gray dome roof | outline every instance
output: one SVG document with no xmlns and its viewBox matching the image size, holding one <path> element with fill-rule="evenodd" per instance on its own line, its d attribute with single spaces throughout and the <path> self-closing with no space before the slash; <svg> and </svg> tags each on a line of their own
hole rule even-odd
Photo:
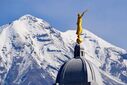
<svg viewBox="0 0 127 85">
<path fill-rule="evenodd" d="M 74 58 L 63 64 L 58 72 L 58 74 L 56 80 L 56 85 L 104 85 L 101 82 L 101 78 L 98 76 L 100 76 L 98 71 L 92 63 L 86 59 L 85 59 L 83 51 L 85 49 L 81 49 L 79 45 L 76 45 L 75 48 L 74 54 Z"/>
<path fill-rule="evenodd" d="M 89 81 L 88 83 L 88 72 L 87 72 L 89 67 L 90 70 L 91 68 L 91 72 L 92 74 L 92 69 L 89 64 L 86 63 L 89 63 L 82 58 L 76 58 L 78 59 L 74 58 L 72 59 L 63 65 L 60 69 L 58 73 L 58 74 L 57 78 L 56 83 L 59 83 L 59 85 L 91 85 Z M 92 75 L 91 73 L 91 78 L 93 78 L 94 72 Z"/>
</svg>

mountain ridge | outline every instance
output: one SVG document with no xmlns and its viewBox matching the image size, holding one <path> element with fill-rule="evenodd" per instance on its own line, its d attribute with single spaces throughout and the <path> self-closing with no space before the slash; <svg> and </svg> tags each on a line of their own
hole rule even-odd
<svg viewBox="0 0 127 85">
<path fill-rule="evenodd" d="M 34 85 L 50 85 L 55 82 L 54 81 L 56 77 L 58 71 L 61 65 L 65 62 L 72 58 L 73 58 L 73 51 L 75 44 L 76 37 L 75 30 L 74 30 L 63 32 L 58 31 L 45 21 L 32 16 L 27 14 L 15 21 L 7 25 L 5 25 L 1 27 L 2 29 L 0 33 L 0 60 L 2 61 L 0 64 L 0 81 L 2 85 Z M 123 83 L 123 82 L 127 83 L 127 71 L 126 73 L 127 65 L 127 53 L 126 51 L 107 42 L 96 36 L 92 33 L 84 29 L 82 37 L 84 38 L 84 42 L 82 43 L 85 49 L 86 57 L 89 60 L 99 68 L 103 72 L 99 72 L 102 74 L 103 78 L 104 85 L 127 85 Z M 116 81 L 112 80 L 114 75 Z M 112 78 L 107 78 L 107 74 L 111 77 Z M 11 76 L 12 78 L 9 77 Z"/>
</svg>

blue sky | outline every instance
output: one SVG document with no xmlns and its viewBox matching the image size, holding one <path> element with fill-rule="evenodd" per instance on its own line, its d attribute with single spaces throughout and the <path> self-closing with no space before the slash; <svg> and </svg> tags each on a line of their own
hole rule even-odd
<svg viewBox="0 0 127 85">
<path fill-rule="evenodd" d="M 127 0 L 0 0 L 0 26 L 8 23 L 13 21 L 26 14 L 30 14 L 37 17 L 41 18 L 47 21 L 58 30 L 65 31 L 70 29 L 74 29 L 76 28 L 76 24 L 77 14 L 79 12 L 85 11 L 83 10 L 87 9 L 89 10 L 87 14 L 84 16 L 83 21 L 83 27 L 89 30 L 98 36 L 117 46 L 127 49 L 127 32 Z"/>
</svg>

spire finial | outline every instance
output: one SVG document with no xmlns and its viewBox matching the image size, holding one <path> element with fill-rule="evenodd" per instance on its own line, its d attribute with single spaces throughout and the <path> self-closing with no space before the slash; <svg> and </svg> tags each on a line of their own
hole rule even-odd
<svg viewBox="0 0 127 85">
<path fill-rule="evenodd" d="M 76 31 L 77 36 L 77 40 L 76 40 L 79 45 L 83 40 L 80 36 L 81 36 L 83 30 L 82 25 L 82 18 L 85 12 L 86 14 L 87 10 L 84 11 L 84 12 L 80 14 L 81 13 L 78 13 L 77 24 L 77 33 Z"/>
</svg>

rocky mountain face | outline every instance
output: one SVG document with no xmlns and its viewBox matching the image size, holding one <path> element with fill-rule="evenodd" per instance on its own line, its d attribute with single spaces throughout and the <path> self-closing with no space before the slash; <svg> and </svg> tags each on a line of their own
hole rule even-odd
<svg viewBox="0 0 127 85">
<path fill-rule="evenodd" d="M 41 19 L 34 17 L 30 15 L 25 15 L 19 19 L 9 24 L 0 27 L 0 85 L 52 85 L 55 81 L 57 73 L 61 65 L 65 62 L 74 57 L 74 55 L 73 55 L 76 37 L 75 30 L 69 30 L 65 32 L 61 32 L 57 30 L 50 25 L 45 21 Z M 99 70 L 102 76 L 104 85 L 126 85 L 127 83 L 127 51 L 124 50 L 109 43 L 98 37 L 92 33 L 85 29 L 82 35 L 82 36 L 84 40 L 82 44 L 85 50 L 86 59 L 87 59 L 93 63 Z"/>
</svg>

